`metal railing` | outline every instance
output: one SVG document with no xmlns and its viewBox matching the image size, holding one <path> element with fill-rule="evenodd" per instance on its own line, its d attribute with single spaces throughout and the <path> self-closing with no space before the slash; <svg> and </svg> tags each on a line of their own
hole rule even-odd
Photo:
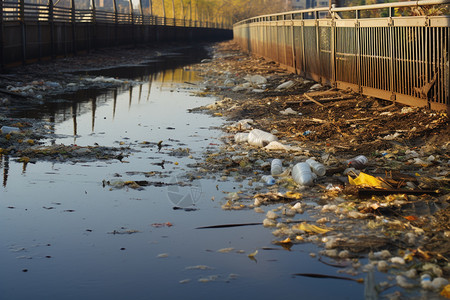
<svg viewBox="0 0 450 300">
<path fill-rule="evenodd" d="M 261 16 L 242 21 L 234 25 L 234 39 L 246 50 L 279 62 L 299 74 L 323 83 L 327 83 L 342 89 L 348 88 L 363 94 L 414 106 L 425 106 L 437 110 L 449 110 L 450 105 L 449 96 L 450 78 L 449 74 L 450 24 L 450 15 L 430 16 L 400 16 L 398 8 L 418 8 L 431 5 L 448 5 L 450 0 L 430 0 L 380 4 L 354 7 L 313 9 Z M 369 11 L 384 11 L 381 15 L 373 17 Z M 353 18 L 340 18 L 343 13 L 353 13 Z"/>
<path fill-rule="evenodd" d="M 223 22 L 214 22 L 203 20 L 196 20 L 173 18 L 168 18 L 144 13 L 138 9 L 134 9 L 127 13 L 92 7 L 88 9 L 76 8 L 76 0 L 72 1 L 73 7 L 66 7 L 55 5 L 53 1 L 48 1 L 48 4 L 31 3 L 24 0 L 11 0 L 7 1 L 1 1 L 0 8 L 2 22 L 15 21 L 25 22 L 29 21 L 78 22 L 97 22 L 113 24 L 153 25 L 179 26 L 186 27 L 232 28 Z"/>
<path fill-rule="evenodd" d="M 223 23 L 195 20 L 168 18 L 147 14 L 141 9 L 131 9 L 131 4 L 127 13 L 116 9 L 110 11 L 94 7 L 97 0 L 89 0 L 90 8 L 83 8 L 78 0 L 65 1 L 47 0 L 43 1 L 33 0 L 12 0 L 6 1 L 0 0 L 0 70 L 7 66 L 60 56 L 72 55 L 82 51 L 90 51 L 94 49 L 120 45 L 168 41 L 217 40 L 231 38 L 232 34 L 231 27 Z M 68 7 L 60 5 L 62 3 L 71 3 Z"/>
</svg>

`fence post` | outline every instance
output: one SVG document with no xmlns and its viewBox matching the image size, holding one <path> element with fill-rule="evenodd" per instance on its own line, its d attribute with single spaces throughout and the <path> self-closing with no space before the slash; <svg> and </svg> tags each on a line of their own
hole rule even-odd
<svg viewBox="0 0 450 300">
<path fill-rule="evenodd" d="M 359 20 L 360 16 L 360 11 L 356 9 L 355 16 L 355 32 L 356 36 L 357 52 L 357 68 L 358 88 L 358 92 L 361 93 L 362 91 L 362 87 L 361 76 L 362 72 L 361 67 L 361 37 L 361 33 Z"/>
<path fill-rule="evenodd" d="M 56 53 L 55 48 L 54 28 L 54 5 L 53 0 L 49 0 L 48 4 L 49 8 L 49 16 L 50 34 L 50 44 L 51 58 L 54 59 L 56 55 L 54 54 Z"/>
<path fill-rule="evenodd" d="M 77 48 L 76 29 L 76 21 L 75 10 L 76 12 L 75 0 L 71 0 L 71 16 L 72 34 L 72 51 L 75 56 L 77 53 Z"/>
<path fill-rule="evenodd" d="M 88 50 L 90 53 L 91 49 L 92 48 L 96 48 L 96 29 L 97 25 L 96 18 L 96 9 L 95 0 L 91 0 L 92 21 L 92 37 L 90 36 L 91 30 L 87 31 L 89 32 L 89 42 Z M 92 44 L 92 47 L 91 46 Z"/>
<path fill-rule="evenodd" d="M 116 0 L 113 0 L 114 18 L 114 26 L 115 38 L 114 36 L 115 42 L 116 47 L 119 43 L 118 30 L 118 15 L 117 4 Z"/>
<path fill-rule="evenodd" d="M 394 28 L 392 20 L 393 12 L 394 12 L 394 8 L 389 8 L 389 16 L 390 20 L 389 25 L 389 38 L 390 42 L 389 45 L 390 65 L 389 71 L 390 75 L 390 91 L 392 92 L 391 99 L 393 101 L 395 101 L 394 82 L 394 49 L 393 45 L 394 41 Z"/>
<path fill-rule="evenodd" d="M 314 11 L 315 24 L 316 40 L 316 61 L 315 59 L 316 65 L 316 70 L 320 70 L 319 72 L 322 73 L 321 71 L 322 71 L 320 65 L 320 40 L 319 27 L 318 12 L 316 11 Z M 322 85 L 322 74 L 316 74 L 319 75 L 319 81 Z"/>
<path fill-rule="evenodd" d="M 292 14 L 291 17 L 291 37 L 292 41 L 291 45 L 292 49 L 291 51 L 292 51 L 293 66 L 295 74 L 298 74 L 297 69 L 296 52 L 295 45 L 295 41 L 294 24 L 294 14 Z"/>
<path fill-rule="evenodd" d="M 133 8 L 132 1 L 129 1 L 130 11 L 130 16 L 129 16 L 131 20 L 131 35 L 132 43 L 135 44 L 136 44 L 135 38 L 135 34 L 134 17 L 134 13 Z"/>
<path fill-rule="evenodd" d="M 330 60 L 332 73 L 331 76 L 331 83 L 333 87 L 337 87 L 336 78 L 336 30 L 336 19 L 335 12 L 332 12 L 331 15 L 331 45 L 330 43 L 331 51 L 331 55 Z M 332 5 L 334 9 L 335 4 L 332 4 Z"/>
<path fill-rule="evenodd" d="M 4 66 L 4 44 L 3 25 L 3 1 L 0 1 L 0 70 L 3 70 Z"/>
<path fill-rule="evenodd" d="M 24 0 L 19 0 L 19 20 L 21 25 L 21 29 L 22 49 L 22 63 L 25 64 L 26 62 L 26 30 L 24 16 Z"/>
<path fill-rule="evenodd" d="M 304 18 L 304 14 L 302 11 L 301 16 L 301 22 L 302 38 L 302 42 L 301 40 L 302 46 L 302 72 L 303 70 L 302 76 L 305 77 L 306 77 L 306 69 L 305 46 L 305 39 Z"/>
</svg>

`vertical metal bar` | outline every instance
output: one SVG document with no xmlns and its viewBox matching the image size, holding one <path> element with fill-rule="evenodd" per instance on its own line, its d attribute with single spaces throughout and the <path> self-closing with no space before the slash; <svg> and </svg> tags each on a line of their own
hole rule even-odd
<svg viewBox="0 0 450 300">
<path fill-rule="evenodd" d="M 315 22 L 316 50 L 316 57 L 315 62 L 314 73 L 318 74 L 319 76 L 319 82 L 322 83 L 322 75 L 320 69 L 320 45 L 319 41 L 320 37 L 319 32 L 319 24 L 317 11 L 315 11 L 314 14 Z"/>
<path fill-rule="evenodd" d="M 356 20 L 355 21 L 355 25 L 356 45 L 356 51 L 357 57 L 356 61 L 357 75 L 357 79 L 358 89 L 360 93 L 361 91 L 361 77 L 362 73 L 361 66 L 361 40 L 360 33 L 361 35 L 359 20 L 359 13 L 358 9 L 355 13 Z"/>
<path fill-rule="evenodd" d="M 434 76 L 438 76 L 436 74 L 438 70 L 437 68 L 438 58 L 438 52 L 440 48 L 438 36 L 436 27 L 430 27 L 430 30 L 432 30 L 433 39 L 435 42 L 436 47 L 433 47 L 432 50 L 434 48 L 433 55 L 432 68 L 431 72 L 430 77 L 433 76 L 432 78 L 434 78 Z M 438 88 L 437 88 L 439 84 L 438 81 L 431 87 L 430 91 L 432 95 L 433 96 L 429 98 L 432 99 L 432 103 L 437 101 L 437 94 Z"/>
<path fill-rule="evenodd" d="M 443 88 L 442 83 L 444 83 L 443 72 L 443 67 L 444 63 L 443 56 L 443 50 L 445 46 L 442 44 L 443 40 L 443 34 L 444 28 L 437 28 L 438 34 L 439 48 L 437 49 L 438 53 L 438 64 L 436 72 L 438 72 L 437 78 L 438 87 L 437 85 L 438 93 L 437 102 L 442 103 L 443 95 Z"/>
<path fill-rule="evenodd" d="M 71 0 L 71 18 L 72 36 L 72 51 L 75 56 L 77 53 L 77 48 L 76 29 L 76 20 L 75 13 L 76 9 L 75 0 Z"/>
<path fill-rule="evenodd" d="M 425 75 L 424 84 L 428 83 L 429 81 L 429 48 L 428 46 L 430 41 L 429 40 L 429 27 L 425 27 L 425 66 Z"/>
<path fill-rule="evenodd" d="M 412 34 L 413 30 L 411 26 L 409 27 L 408 28 L 408 68 L 409 72 L 408 81 L 408 95 L 413 95 L 413 83 L 415 75 L 414 70 L 414 60 L 413 56 L 414 38 Z"/>
<path fill-rule="evenodd" d="M 114 18 L 114 29 L 115 35 L 114 40 L 115 38 L 115 44 L 118 45 L 119 43 L 118 26 L 119 19 L 118 21 L 118 16 L 117 1 L 115 0 L 113 0 Z M 151 3 L 151 0 L 150 1 Z"/>
<path fill-rule="evenodd" d="M 297 67 L 297 62 L 295 46 L 295 41 L 294 24 L 294 20 L 295 19 L 291 18 L 291 37 L 292 41 L 291 42 L 292 60 L 292 65 L 296 74 L 298 74 Z"/>
<path fill-rule="evenodd" d="M 304 15 L 305 14 L 301 13 L 301 23 L 302 41 L 301 39 L 302 47 L 302 68 L 303 74 L 302 76 L 306 77 L 306 69 L 305 46 L 305 36 Z"/>
<path fill-rule="evenodd" d="M 418 54 L 418 47 L 420 44 L 420 31 L 416 28 L 418 27 L 413 27 L 414 31 L 413 32 L 415 41 L 413 50 L 415 51 L 413 52 L 414 58 L 414 67 L 413 74 L 415 74 L 413 82 L 413 87 L 417 87 L 418 85 L 418 78 L 420 75 L 420 58 Z M 413 89 L 412 94 L 413 96 L 417 96 L 415 91 Z"/>
<path fill-rule="evenodd" d="M 333 11 L 331 18 L 331 30 L 330 28 L 331 34 L 330 51 L 331 51 L 330 55 L 331 71 L 331 83 L 333 87 L 336 87 L 336 44 L 335 46 L 336 40 L 336 29 L 335 14 Z"/>
<path fill-rule="evenodd" d="M 0 70 L 3 70 L 4 68 L 4 34 L 3 29 L 4 31 L 4 26 L 3 17 L 4 19 L 3 10 L 3 1 L 0 1 Z"/>
<path fill-rule="evenodd" d="M 284 19 L 282 29 L 283 42 L 282 46 L 284 57 L 284 64 L 287 65 L 287 31 L 286 21 Z"/>
<path fill-rule="evenodd" d="M 402 94 L 406 94 L 405 89 L 406 91 L 405 85 L 406 87 L 406 75 L 407 77 L 406 70 L 406 28 L 404 27 L 402 27 L 402 31 L 401 29 L 402 35 L 400 40 L 401 44 L 401 48 L 402 66 L 402 82 L 401 86 L 402 88 L 401 92 Z"/>
<path fill-rule="evenodd" d="M 136 44 L 135 35 L 135 25 L 134 27 L 135 22 L 134 17 L 134 12 L 132 2 L 132 0 L 129 0 L 130 11 L 130 15 L 129 16 L 131 20 L 131 39 L 133 44 Z"/>
<path fill-rule="evenodd" d="M 21 29 L 21 36 L 22 56 L 22 63 L 25 64 L 27 56 L 26 55 L 26 26 L 24 16 L 24 0 L 19 0 L 19 18 Z"/>
<path fill-rule="evenodd" d="M 96 9 L 95 0 L 91 0 L 91 4 L 92 20 L 92 24 L 89 29 L 88 32 L 88 40 L 89 38 L 88 45 L 88 49 L 89 53 L 92 47 L 92 45 L 95 50 L 96 46 L 96 42 L 95 44 L 96 38 L 96 26 L 97 28 L 96 19 Z M 92 36 L 91 35 L 91 30 L 93 31 Z"/>
</svg>

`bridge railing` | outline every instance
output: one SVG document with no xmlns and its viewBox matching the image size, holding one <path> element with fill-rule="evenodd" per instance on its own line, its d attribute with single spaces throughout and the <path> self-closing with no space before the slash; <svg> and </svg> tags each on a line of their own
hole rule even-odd
<svg viewBox="0 0 450 300">
<path fill-rule="evenodd" d="M 147 14 L 141 9 L 122 7 L 110 10 L 94 6 L 100 2 L 96 0 L 83 1 L 75 0 L 67 0 L 63 1 L 55 0 L 0 0 L 0 70 L 5 66 L 53 57 L 71 55 L 81 51 L 89 51 L 93 49 L 128 44 L 148 43 L 153 41 L 212 40 L 231 38 L 231 31 L 225 24 L 194 20 L 169 18 Z"/>
<path fill-rule="evenodd" d="M 449 110 L 450 105 L 449 96 L 450 78 L 449 74 L 450 24 L 450 15 L 411 15 L 426 11 L 432 5 L 444 5 L 442 10 L 448 14 L 448 6 L 450 0 L 428 0 L 391 3 L 354 7 L 313 9 L 261 16 L 242 21 L 234 25 L 234 38 L 246 50 L 279 62 L 298 74 L 343 89 L 349 88 L 363 94 L 415 106 L 425 106 L 438 110 Z"/>
</svg>

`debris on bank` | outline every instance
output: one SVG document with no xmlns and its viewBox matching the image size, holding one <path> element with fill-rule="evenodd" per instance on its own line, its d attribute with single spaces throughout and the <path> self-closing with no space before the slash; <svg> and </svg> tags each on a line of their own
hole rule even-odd
<svg viewBox="0 0 450 300">
<path fill-rule="evenodd" d="M 420 288 L 434 295 L 448 291 L 450 247 L 450 191 L 449 120 L 446 113 L 410 107 L 331 88 L 289 73 L 276 63 L 241 53 L 233 41 L 217 45 L 213 60 L 199 64 L 196 68 L 204 78 L 204 92 L 220 97 L 215 103 L 192 110 L 226 118 L 229 122 L 224 126 L 223 146 L 217 151 L 206 152 L 204 161 L 195 165 L 200 174 L 214 177 L 219 181 L 233 180 L 239 183 L 239 190 L 225 194 L 222 207 L 226 210 L 252 209 L 257 213 L 264 213 L 262 225 L 273 230 L 273 243 L 288 249 L 299 243 L 315 243 L 323 249 L 319 254 L 337 262 L 351 260 L 350 265 L 341 272 L 354 275 L 375 270 L 393 275 L 393 280 L 376 284 L 378 294 L 396 285 L 404 289 L 406 295 Z M 223 224 L 203 228 L 223 228 Z"/>
</svg>

